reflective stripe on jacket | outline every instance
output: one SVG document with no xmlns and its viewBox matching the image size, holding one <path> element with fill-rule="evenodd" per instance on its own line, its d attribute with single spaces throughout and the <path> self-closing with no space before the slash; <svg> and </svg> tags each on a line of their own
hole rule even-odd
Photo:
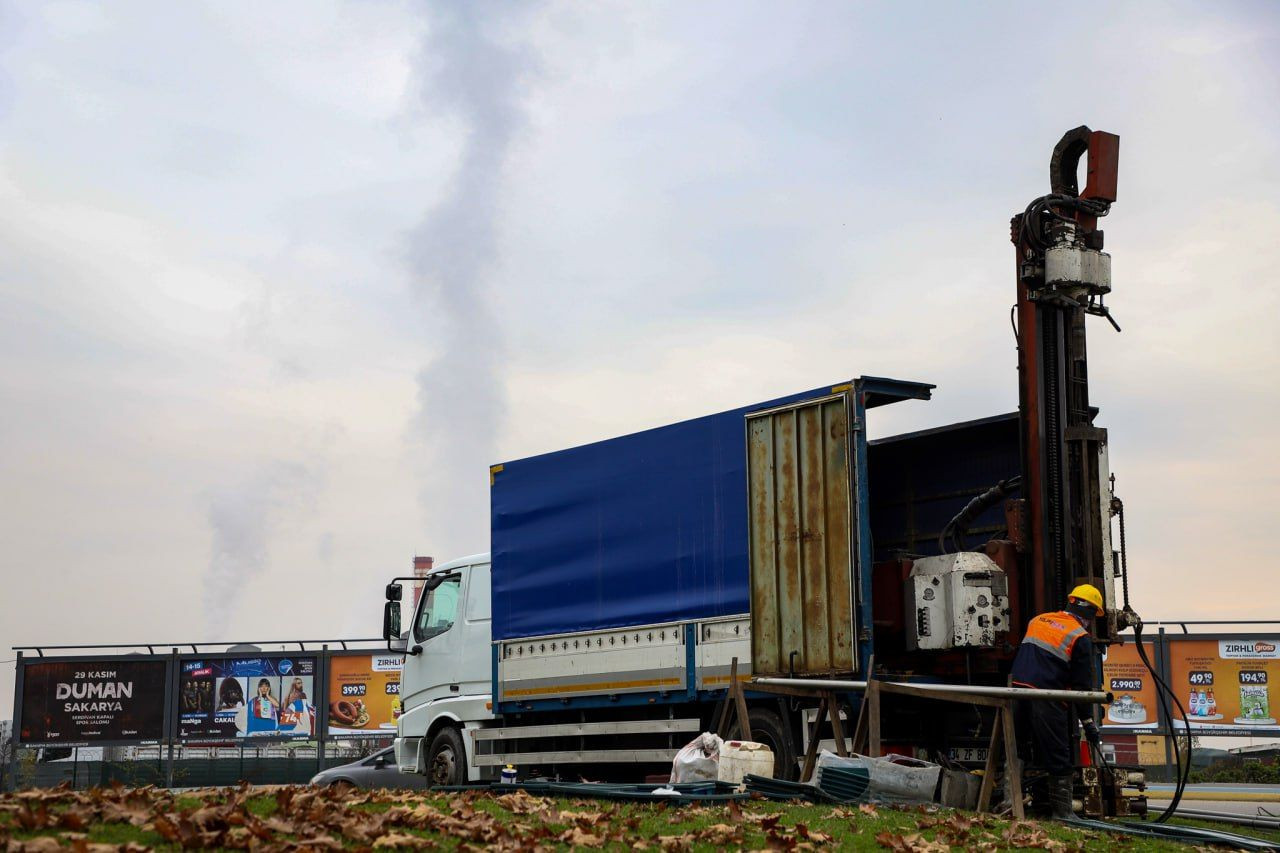
<svg viewBox="0 0 1280 853">
<path fill-rule="evenodd" d="M 1092 641 L 1087 630 L 1075 616 L 1064 611 L 1038 615 L 1031 621 L 1013 662 L 1011 677 L 1014 685 L 1044 689 L 1096 689 L 1096 680 L 1092 670 Z"/>
<path fill-rule="evenodd" d="M 1058 612 L 1042 614 L 1031 620 L 1022 643 L 1030 643 L 1050 653 L 1065 663 L 1070 662 L 1075 643 L 1089 632 L 1071 615 L 1063 610 Z"/>
</svg>

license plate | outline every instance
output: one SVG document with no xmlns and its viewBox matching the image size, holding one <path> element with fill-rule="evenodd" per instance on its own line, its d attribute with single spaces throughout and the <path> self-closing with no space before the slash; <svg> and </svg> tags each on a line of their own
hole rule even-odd
<svg viewBox="0 0 1280 853">
<path fill-rule="evenodd" d="M 954 747 L 949 749 L 948 755 L 951 760 L 960 762 L 971 763 L 985 763 L 988 757 L 988 747 Z"/>
</svg>

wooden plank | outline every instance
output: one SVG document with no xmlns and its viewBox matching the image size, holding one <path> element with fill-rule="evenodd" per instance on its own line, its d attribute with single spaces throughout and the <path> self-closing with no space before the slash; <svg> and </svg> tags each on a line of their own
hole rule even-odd
<svg viewBox="0 0 1280 853">
<path fill-rule="evenodd" d="M 860 703 L 857 721 L 853 733 L 851 745 L 852 752 L 856 754 L 865 754 L 867 749 L 868 727 L 868 703 L 865 693 Z M 869 656 L 866 673 L 866 677 L 868 681 L 874 678 L 875 668 L 875 657 L 874 653 Z"/>
<path fill-rule="evenodd" d="M 854 754 L 865 754 L 867 749 L 868 729 L 868 703 L 864 695 L 859 707 L 859 711 L 851 739 L 850 748 Z"/>
<path fill-rule="evenodd" d="M 818 707 L 809 740 L 801 775 L 800 782 L 807 782 L 811 780 L 815 765 L 818 746 L 818 732 L 826 717 L 827 709 L 826 702 L 821 702 Z"/>
<path fill-rule="evenodd" d="M 839 710 L 839 704 L 837 698 L 833 692 L 827 692 L 825 700 L 829 707 L 829 711 L 837 753 L 840 757 L 847 757 L 848 753 L 845 748 L 845 740 Z"/>
<path fill-rule="evenodd" d="M 1021 766 L 1018 759 L 1016 735 L 1014 726 L 1013 705 L 1012 701 L 1007 701 L 999 713 L 1003 720 L 1003 735 L 1005 756 L 1008 769 L 1009 786 L 1013 799 L 1013 817 L 1018 820 L 1025 819 L 1021 773 Z"/>
<path fill-rule="evenodd" d="M 750 725 L 749 713 L 742 684 L 736 677 L 737 661 L 734 657 L 731 669 L 731 694 L 734 699 L 737 711 L 739 735 L 740 739 L 746 741 L 752 741 Z"/>
<path fill-rule="evenodd" d="M 1003 742 L 1001 732 L 1003 721 L 1002 715 L 997 711 L 993 719 L 991 736 L 989 741 L 988 754 L 976 809 L 980 813 L 989 811 L 994 788 L 999 751 Z"/>
<path fill-rule="evenodd" d="M 730 679 L 723 702 L 719 719 L 716 728 L 716 733 L 723 739 L 730 738 L 730 732 L 727 727 L 730 717 L 731 709 L 734 705 L 733 700 L 733 685 L 737 683 L 737 668 L 738 660 L 736 656 L 731 659 Z"/>
<path fill-rule="evenodd" d="M 881 711 L 880 692 L 882 685 L 879 681 L 869 680 L 866 695 L 868 705 L 868 756 L 873 757 L 881 757 Z"/>
</svg>

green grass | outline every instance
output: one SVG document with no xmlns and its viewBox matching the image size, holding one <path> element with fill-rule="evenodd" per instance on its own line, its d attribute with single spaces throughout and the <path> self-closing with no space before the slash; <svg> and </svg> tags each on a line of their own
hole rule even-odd
<svg viewBox="0 0 1280 853">
<path fill-rule="evenodd" d="M 651 849 L 691 850 L 789 848 L 799 845 L 857 850 L 922 849 L 930 842 L 950 845 L 951 849 L 1012 850 L 1031 844 L 1048 849 L 1068 850 L 1187 851 L 1186 845 L 1079 830 L 1051 822 L 1012 824 L 1008 821 L 943 811 L 747 801 L 736 805 L 713 804 L 621 803 L 599 800 L 421 794 L 316 792 L 312 789 L 295 789 L 294 800 L 278 800 L 276 792 L 247 792 L 237 800 L 234 788 L 212 794 L 171 796 L 155 790 L 142 798 L 121 791 L 86 794 L 67 791 L 46 795 L 47 822 L 58 823 L 72 810 L 97 816 L 75 836 L 64 827 L 22 828 L 18 809 L 35 804 L 10 795 L 0 798 L 0 844 L 46 836 L 115 845 L 133 844 L 160 849 L 180 849 L 165 837 L 166 820 L 193 826 L 199 811 L 211 807 L 219 815 L 208 835 L 194 839 L 193 846 L 204 844 L 221 831 L 219 846 L 243 846 L 248 841 L 246 824 L 271 834 L 265 843 L 302 842 L 311 834 L 339 838 L 348 847 L 368 846 L 389 833 L 408 841 L 420 839 L 447 850 L 465 842 L 478 846 L 500 842 L 568 848 L 575 840 L 584 846 L 623 850 L 640 841 Z M 1200 821 L 1179 821 L 1188 825 L 1209 827 L 1280 842 L 1280 833 L 1210 824 Z M 121 805 L 137 808 L 147 802 L 139 827 L 113 809 Z"/>
</svg>

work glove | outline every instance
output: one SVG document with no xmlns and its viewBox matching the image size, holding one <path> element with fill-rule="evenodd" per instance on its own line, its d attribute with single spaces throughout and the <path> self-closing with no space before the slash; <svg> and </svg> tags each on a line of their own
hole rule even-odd
<svg viewBox="0 0 1280 853">
<path fill-rule="evenodd" d="M 1082 729 L 1085 736 L 1089 743 L 1095 747 L 1100 748 L 1101 744 L 1100 732 L 1095 721 L 1091 719 L 1082 721 Z"/>
</svg>

